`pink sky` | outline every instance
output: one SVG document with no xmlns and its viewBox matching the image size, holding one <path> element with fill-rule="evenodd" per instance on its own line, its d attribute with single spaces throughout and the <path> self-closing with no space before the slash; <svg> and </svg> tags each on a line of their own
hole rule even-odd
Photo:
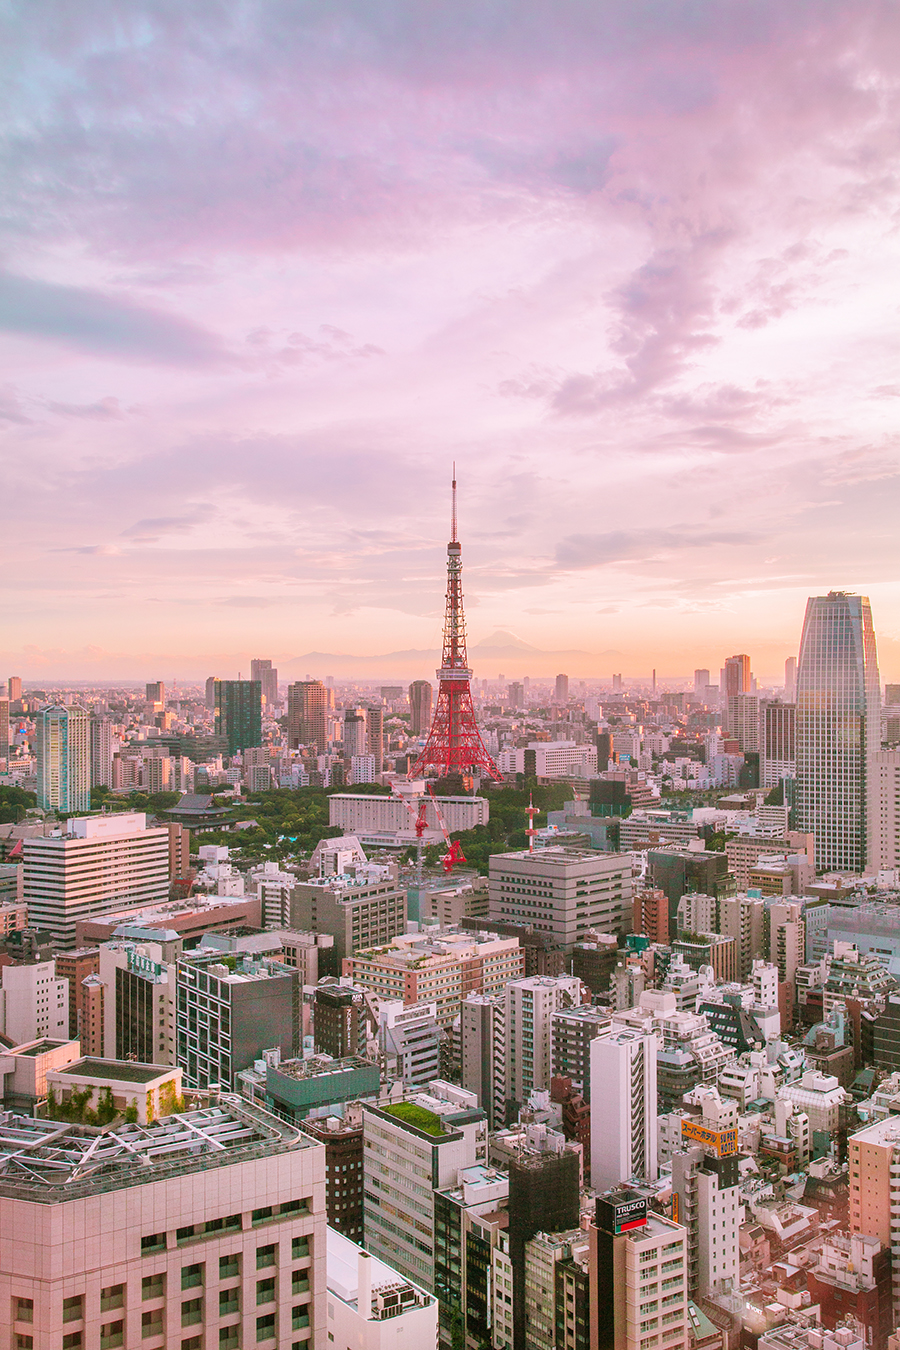
<svg viewBox="0 0 900 1350">
<path fill-rule="evenodd" d="M 233 675 L 259 654 L 302 676 L 307 651 L 369 655 L 437 647 L 441 628 L 450 464 L 457 460 L 469 630 L 474 645 L 500 629 L 545 652 L 580 650 L 573 673 L 687 672 L 748 650 L 758 676 L 776 676 L 797 648 L 806 595 L 840 587 L 871 595 L 883 675 L 900 679 L 900 591 L 896 567 L 900 166 L 900 19 L 895 5 L 831 0 L 454 0 L 53 2 L 23 6 L 4 36 L 5 147 L 0 285 L 0 412 L 5 460 L 3 666 L 28 678 Z M 555 657 L 475 663 L 477 676 L 552 671 Z M 425 673 L 431 658 L 409 659 L 397 672 Z"/>
</svg>

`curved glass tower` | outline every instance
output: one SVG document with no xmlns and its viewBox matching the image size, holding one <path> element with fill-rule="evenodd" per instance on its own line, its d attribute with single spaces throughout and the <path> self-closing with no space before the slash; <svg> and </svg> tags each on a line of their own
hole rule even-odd
<svg viewBox="0 0 900 1350">
<path fill-rule="evenodd" d="M 862 871 L 866 863 L 866 779 L 868 757 L 880 749 L 880 689 L 875 638 L 868 598 L 840 591 L 808 599 L 801 640 L 797 681 L 796 748 L 796 790 L 797 828 L 815 835 L 816 863 L 820 869 Z"/>
</svg>

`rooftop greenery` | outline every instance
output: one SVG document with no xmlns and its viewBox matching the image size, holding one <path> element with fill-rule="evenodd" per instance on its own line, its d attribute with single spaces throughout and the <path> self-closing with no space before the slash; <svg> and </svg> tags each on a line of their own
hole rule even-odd
<svg viewBox="0 0 900 1350">
<path fill-rule="evenodd" d="M 444 1126 L 440 1117 L 427 1109 L 412 1102 L 403 1101 L 388 1105 L 383 1108 L 384 1112 L 427 1134 L 438 1136 L 444 1134 Z"/>
</svg>

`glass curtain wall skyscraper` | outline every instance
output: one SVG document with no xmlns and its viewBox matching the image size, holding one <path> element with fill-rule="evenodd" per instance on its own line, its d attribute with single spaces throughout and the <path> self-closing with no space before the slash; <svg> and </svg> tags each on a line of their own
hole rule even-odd
<svg viewBox="0 0 900 1350">
<path fill-rule="evenodd" d="M 217 735 L 228 737 L 228 755 L 233 755 L 245 749 L 261 746 L 262 742 L 261 706 L 262 702 L 261 683 L 257 680 L 219 680 L 215 686 L 215 722 Z"/>
<path fill-rule="evenodd" d="M 820 869 L 860 871 L 865 867 L 867 854 L 866 795 L 868 758 L 880 749 L 880 690 L 875 637 L 868 598 L 841 592 L 809 598 L 802 632 L 798 670 L 796 726 L 796 805 L 798 829 L 815 835 L 816 863 Z"/>
<path fill-rule="evenodd" d="M 85 811 L 90 809 L 91 767 L 90 721 L 87 711 L 80 707 L 54 705 L 44 709 L 37 715 L 35 744 L 38 805 L 45 809 L 63 812 Z"/>
</svg>

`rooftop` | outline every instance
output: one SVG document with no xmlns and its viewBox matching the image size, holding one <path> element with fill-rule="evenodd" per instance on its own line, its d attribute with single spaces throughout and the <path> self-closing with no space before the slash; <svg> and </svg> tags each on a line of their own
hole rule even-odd
<svg viewBox="0 0 900 1350">
<path fill-rule="evenodd" d="M 173 1066 L 147 1064 L 118 1060 L 84 1057 L 53 1071 L 75 1077 L 91 1077 L 131 1083 L 148 1083 L 175 1072 Z"/>
<path fill-rule="evenodd" d="M 20 1116 L 9 1112 L 0 1113 L 0 1197 L 42 1203 L 57 1203 L 104 1191 L 117 1190 L 299 1148 L 316 1147 L 312 1139 L 296 1131 L 280 1119 L 238 1097 L 223 1096 L 218 1105 L 164 1117 L 147 1125 L 123 1124 L 105 1129 Z"/>
</svg>

